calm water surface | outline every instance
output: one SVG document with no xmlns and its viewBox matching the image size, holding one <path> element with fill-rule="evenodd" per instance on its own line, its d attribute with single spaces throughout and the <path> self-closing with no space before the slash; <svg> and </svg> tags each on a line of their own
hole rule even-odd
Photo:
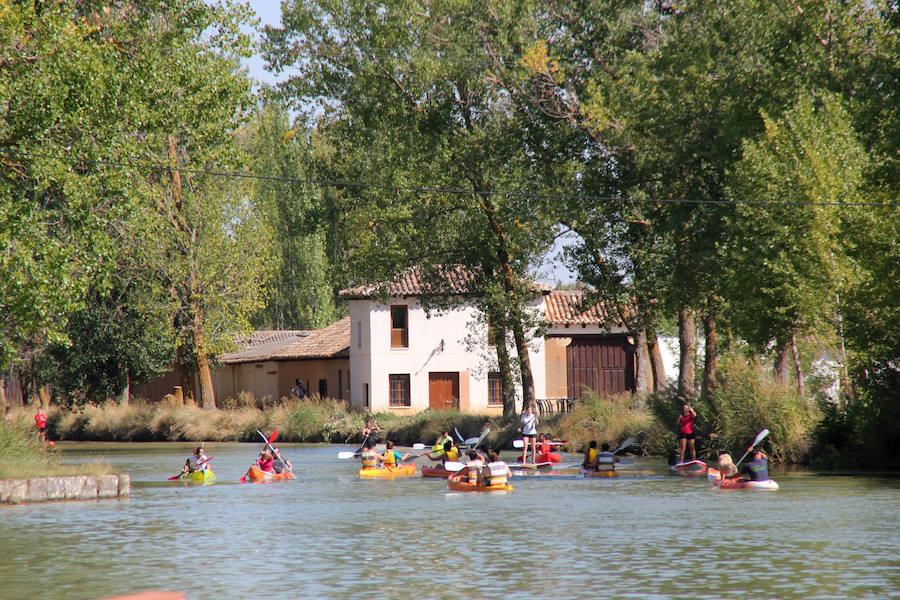
<svg viewBox="0 0 900 600">
<path fill-rule="evenodd" d="M 237 484 L 260 445 L 206 444 L 218 477 L 216 484 L 204 487 L 164 481 L 177 472 L 190 452 L 190 444 L 60 444 L 67 461 L 102 459 L 133 476 L 131 499 L 0 507 L 0 599 L 91 599 L 152 589 L 179 590 L 191 599 L 396 598 L 450 598 L 464 600 L 528 595 L 535 598 L 900 598 L 900 479 L 820 476 L 804 473 L 775 473 L 782 489 L 774 492 L 716 491 L 704 479 L 669 476 L 662 462 L 649 460 L 622 465 L 620 479 L 584 479 L 571 476 L 514 477 L 515 492 L 507 494 L 449 493 L 443 481 L 418 477 L 393 481 L 359 480 L 356 461 L 336 459 L 345 446 L 281 446 L 294 463 L 298 480 L 273 484 Z"/>
</svg>

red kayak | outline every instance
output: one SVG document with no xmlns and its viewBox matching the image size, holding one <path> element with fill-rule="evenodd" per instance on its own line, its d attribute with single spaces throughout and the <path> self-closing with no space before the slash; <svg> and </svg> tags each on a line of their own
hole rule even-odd
<svg viewBox="0 0 900 600">
<path fill-rule="evenodd" d="M 422 477 L 437 478 L 441 478 L 445 479 L 450 476 L 456 472 L 446 470 L 442 467 L 423 466 L 421 469 Z"/>
<path fill-rule="evenodd" d="M 535 457 L 534 464 L 548 463 L 557 463 L 561 461 L 562 457 L 558 454 L 550 452 L 552 453 L 537 453 Z M 517 456 L 517 462 L 523 462 L 522 456 Z"/>
</svg>

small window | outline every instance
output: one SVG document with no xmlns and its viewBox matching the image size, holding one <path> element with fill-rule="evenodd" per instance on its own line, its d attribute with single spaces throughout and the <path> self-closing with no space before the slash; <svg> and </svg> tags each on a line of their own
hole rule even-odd
<svg viewBox="0 0 900 600">
<path fill-rule="evenodd" d="M 410 374 L 391 374 L 389 377 L 389 405 L 392 407 L 411 407 L 410 394 Z"/>
<path fill-rule="evenodd" d="M 499 372 L 490 372 L 488 375 L 488 406 L 502 406 L 503 402 L 502 385 L 502 380 Z"/>
<path fill-rule="evenodd" d="M 327 391 L 327 379 L 320 379 L 318 385 L 320 398 L 325 398 L 328 396 Z"/>
<path fill-rule="evenodd" d="M 404 305 L 391 306 L 391 348 L 408 348 L 408 307 Z"/>
<path fill-rule="evenodd" d="M 357 346 L 361 348 L 362 346 L 362 337 L 361 322 L 357 322 Z"/>
</svg>

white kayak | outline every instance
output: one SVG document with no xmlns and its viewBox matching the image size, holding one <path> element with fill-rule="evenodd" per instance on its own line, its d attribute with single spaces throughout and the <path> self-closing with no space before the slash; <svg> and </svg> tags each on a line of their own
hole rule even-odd
<svg viewBox="0 0 900 600">
<path fill-rule="evenodd" d="M 752 481 L 741 479 L 723 479 L 720 472 L 715 469 L 708 469 L 707 476 L 710 482 L 712 482 L 717 489 L 742 489 L 765 490 L 776 490 L 780 487 L 777 482 L 771 479 L 760 481 Z"/>
</svg>

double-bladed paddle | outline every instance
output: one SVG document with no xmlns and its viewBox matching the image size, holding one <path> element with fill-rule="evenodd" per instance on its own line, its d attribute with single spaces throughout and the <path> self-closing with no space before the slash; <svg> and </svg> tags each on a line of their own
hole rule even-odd
<svg viewBox="0 0 900 600">
<path fill-rule="evenodd" d="M 278 431 L 276 428 L 273 432 L 271 437 L 267 439 L 265 435 L 259 430 L 256 432 L 265 440 L 266 444 L 263 448 L 272 448 L 274 453 L 274 449 L 271 445 L 271 442 L 276 440 L 278 435 Z M 246 483 L 246 474 L 239 479 L 239 483 Z"/>
<path fill-rule="evenodd" d="M 748 449 L 735 465 L 736 469 L 753 448 L 761 442 L 769 433 L 769 429 L 763 429 L 756 437 L 749 449 Z"/>
<path fill-rule="evenodd" d="M 216 456 L 211 456 L 204 460 L 198 462 L 198 466 L 206 463 L 212 460 Z M 185 472 L 183 472 L 176 475 L 168 478 L 168 480 L 175 480 L 180 478 L 184 473 Z"/>
</svg>

